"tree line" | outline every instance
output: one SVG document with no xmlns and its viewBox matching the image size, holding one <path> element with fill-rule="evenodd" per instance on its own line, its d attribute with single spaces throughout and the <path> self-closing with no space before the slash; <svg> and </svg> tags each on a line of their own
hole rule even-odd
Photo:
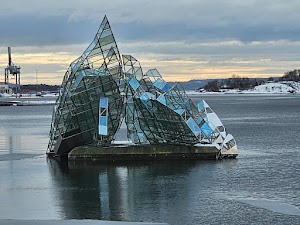
<svg viewBox="0 0 300 225">
<path fill-rule="evenodd" d="M 235 75 L 234 74 L 231 78 L 223 79 L 218 79 L 210 81 L 204 86 L 204 89 L 208 91 L 213 91 L 215 92 L 220 90 L 221 89 L 236 89 L 243 90 L 247 89 L 252 88 L 265 82 L 264 81 L 263 79 L 251 79 L 247 77 L 242 77 Z"/>
<path fill-rule="evenodd" d="M 281 81 L 291 81 L 300 82 L 300 70 L 295 69 L 295 70 L 287 72 L 281 77 L 278 79 Z"/>
</svg>

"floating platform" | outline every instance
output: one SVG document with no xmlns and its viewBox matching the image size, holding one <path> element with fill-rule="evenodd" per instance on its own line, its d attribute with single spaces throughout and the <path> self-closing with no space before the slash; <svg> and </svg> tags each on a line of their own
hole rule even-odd
<svg viewBox="0 0 300 225">
<path fill-rule="evenodd" d="M 163 160 L 177 160 L 181 159 L 198 160 L 214 160 L 218 157 L 219 151 L 215 146 L 211 145 L 200 146 L 180 145 L 126 145 L 123 144 L 119 145 L 112 145 L 105 147 L 90 146 L 88 145 L 76 147 L 68 153 L 68 160 L 82 160 L 105 161 L 140 161 Z"/>
</svg>

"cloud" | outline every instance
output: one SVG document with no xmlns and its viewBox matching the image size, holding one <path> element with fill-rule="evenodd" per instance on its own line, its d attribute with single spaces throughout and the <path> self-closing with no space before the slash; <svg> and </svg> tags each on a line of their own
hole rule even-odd
<svg viewBox="0 0 300 225">
<path fill-rule="evenodd" d="M 281 40 L 271 41 L 262 41 L 244 42 L 237 40 L 232 40 L 226 41 L 227 40 L 223 41 L 197 42 L 175 41 L 168 41 L 154 42 L 150 41 L 128 42 L 120 42 L 119 47 L 121 52 L 142 53 L 152 52 L 153 53 L 159 53 L 166 54 L 164 53 L 185 55 L 186 54 L 192 54 L 199 55 L 197 54 L 212 55 L 233 55 L 237 54 L 246 55 L 261 54 L 259 55 L 276 54 L 282 55 L 291 54 L 297 54 L 299 53 L 298 49 L 300 48 L 300 41 Z"/>
<path fill-rule="evenodd" d="M 242 76 L 253 77 L 258 77 L 281 76 L 285 72 L 299 67 L 300 55 L 297 51 L 300 46 L 300 42 L 296 41 L 280 40 L 279 41 L 253 42 L 230 41 L 191 43 L 187 43 L 182 41 L 176 42 L 172 41 L 168 42 L 136 42 L 126 43 L 122 42 L 118 43 L 121 53 L 126 54 L 130 54 L 139 60 L 145 72 L 149 69 L 157 68 L 168 81 L 176 80 L 178 81 L 194 79 L 221 78 L 231 77 L 233 74 Z M 60 84 L 66 70 L 71 62 L 81 55 L 89 43 L 84 44 L 62 45 L 53 45 L 40 47 L 36 46 L 18 47 L 12 48 L 13 56 L 13 61 L 16 65 L 20 65 L 22 69 L 22 82 L 29 83 L 36 82 L 30 78 L 35 76 L 36 70 L 38 70 L 39 80 L 51 84 Z M 5 52 L 0 55 L 0 61 L 7 62 L 7 48 L 1 47 L 0 52 Z M 2 63 L 0 66 L 4 68 L 7 63 Z"/>
<path fill-rule="evenodd" d="M 167 1 L 133 0 L 129 2 L 120 0 L 104 1 L 96 0 L 78 1 L 64 0 L 58 1 L 42 0 L 16 0 L 1 2 L 1 30 L 15 32 L 26 39 L 31 39 L 39 43 L 44 41 L 47 45 L 51 42 L 58 43 L 81 43 L 88 33 L 93 32 L 106 13 L 116 31 L 117 36 L 122 40 L 143 40 L 147 39 L 156 40 L 187 40 L 191 42 L 205 40 L 218 40 L 227 39 L 244 41 L 275 40 L 281 39 L 298 40 L 300 33 L 300 15 L 295 9 L 300 7 L 300 2 L 296 0 L 285 1 L 281 0 L 267 0 L 263 1 L 253 0 L 233 0 L 229 1 L 217 0 L 206 1 L 190 0 L 178 0 L 174 2 Z M 80 35 L 75 33 L 81 30 Z"/>
<path fill-rule="evenodd" d="M 298 49 L 300 49 L 300 15 L 295 9 L 300 8 L 300 2 L 296 0 L 285 1 L 281 0 L 233 0 L 229 1 L 219 0 L 204 1 L 188 0 L 167 1 L 137 0 L 128 1 L 118 0 L 105 1 L 101 0 L 88 0 L 84 1 L 70 0 L 51 1 L 47 0 L 15 0 L 1 2 L 0 28 L 1 32 L 0 41 L 0 59 L 2 68 L 6 66 L 7 58 L 7 46 L 12 46 L 13 56 L 13 61 L 22 67 L 22 81 L 30 83 L 38 69 L 40 78 L 49 83 L 59 84 L 69 64 L 81 54 L 93 38 L 105 13 L 110 22 L 121 53 L 134 55 L 146 69 L 157 67 L 168 80 L 178 80 L 200 78 L 227 77 L 233 74 L 252 77 L 257 76 L 278 76 L 299 66 L 300 56 Z"/>
</svg>

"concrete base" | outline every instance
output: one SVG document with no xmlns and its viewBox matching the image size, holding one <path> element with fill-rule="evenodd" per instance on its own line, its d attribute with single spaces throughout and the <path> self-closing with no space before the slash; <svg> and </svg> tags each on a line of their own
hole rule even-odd
<svg viewBox="0 0 300 225">
<path fill-rule="evenodd" d="M 200 146 L 178 145 L 112 145 L 107 147 L 84 146 L 75 147 L 68 155 L 68 160 L 88 160 L 111 161 L 136 161 L 159 160 L 171 160 L 186 159 L 209 160 L 207 159 L 216 160 L 219 150 L 214 146 Z"/>
</svg>

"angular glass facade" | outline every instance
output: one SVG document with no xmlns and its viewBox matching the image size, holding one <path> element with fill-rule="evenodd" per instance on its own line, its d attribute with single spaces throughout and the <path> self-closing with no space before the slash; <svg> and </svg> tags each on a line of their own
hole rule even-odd
<svg viewBox="0 0 300 225">
<path fill-rule="evenodd" d="M 63 86 L 53 113 L 50 134 L 50 139 L 47 152 L 59 155 L 66 154 L 76 146 L 89 145 L 106 146 L 112 144 L 116 133 L 124 118 L 127 128 L 127 137 L 133 144 L 163 144 L 192 145 L 213 144 L 220 149 L 220 154 L 235 154 L 236 146 L 233 137 L 227 135 L 224 127 L 220 120 L 204 100 L 196 106 L 186 94 L 179 84 L 171 86 L 165 81 L 156 69 L 152 69 L 144 73 L 137 59 L 129 55 L 120 55 L 108 21 L 105 17 L 94 39 L 90 45 L 79 58 L 72 62 L 64 77 L 62 85 Z"/>
</svg>

